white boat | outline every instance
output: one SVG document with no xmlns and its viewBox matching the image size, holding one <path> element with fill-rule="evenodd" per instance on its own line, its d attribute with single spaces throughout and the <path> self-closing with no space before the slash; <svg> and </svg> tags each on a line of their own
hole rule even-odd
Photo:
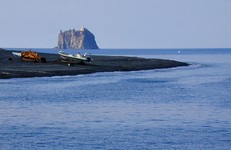
<svg viewBox="0 0 231 150">
<path fill-rule="evenodd" d="M 62 51 L 59 51 L 58 53 L 64 61 L 69 61 L 75 63 L 88 63 L 93 61 L 90 55 L 86 55 L 88 54 L 86 53 L 83 55 L 79 53 L 72 55 L 74 54 L 69 54 Z"/>
<path fill-rule="evenodd" d="M 21 52 L 12 52 L 13 56 L 17 57 L 21 57 Z"/>
</svg>

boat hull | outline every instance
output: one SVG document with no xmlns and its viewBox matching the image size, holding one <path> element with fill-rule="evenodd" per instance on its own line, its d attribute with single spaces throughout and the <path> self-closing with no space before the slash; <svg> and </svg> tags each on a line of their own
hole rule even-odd
<svg viewBox="0 0 231 150">
<path fill-rule="evenodd" d="M 85 63 L 92 62 L 92 61 L 91 57 L 84 56 L 79 54 L 75 55 L 68 54 L 61 51 L 60 50 L 59 54 L 61 58 L 62 61 L 73 63 Z"/>
</svg>

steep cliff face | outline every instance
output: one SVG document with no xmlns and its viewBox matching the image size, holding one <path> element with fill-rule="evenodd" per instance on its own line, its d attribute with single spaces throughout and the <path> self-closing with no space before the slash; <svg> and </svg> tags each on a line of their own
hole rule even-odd
<svg viewBox="0 0 231 150">
<path fill-rule="evenodd" d="M 58 36 L 58 44 L 57 48 L 62 49 L 99 49 L 99 48 L 96 43 L 95 38 L 95 36 L 87 29 L 83 27 L 79 30 L 73 30 L 75 29 L 62 32 L 61 30 Z"/>
</svg>

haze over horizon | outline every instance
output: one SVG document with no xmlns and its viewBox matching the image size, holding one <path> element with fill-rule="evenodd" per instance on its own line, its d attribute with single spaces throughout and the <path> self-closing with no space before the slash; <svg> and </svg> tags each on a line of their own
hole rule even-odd
<svg viewBox="0 0 231 150">
<path fill-rule="evenodd" d="M 231 48 L 231 0 L 191 0 L 187 1 L 183 0 L 145 0 L 145 2 L 140 0 L 118 0 L 114 1 L 102 0 L 38 0 L 2 0 L 0 7 L 0 47 L 7 48 L 52 48 L 57 46 L 57 38 L 60 30 L 79 29 L 83 26 L 90 30 L 95 36 L 97 44 L 101 48 L 181 48 Z"/>
</svg>

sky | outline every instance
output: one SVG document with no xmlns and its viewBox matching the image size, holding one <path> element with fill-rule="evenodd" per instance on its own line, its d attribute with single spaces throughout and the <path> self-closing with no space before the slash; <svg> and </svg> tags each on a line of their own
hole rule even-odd
<svg viewBox="0 0 231 150">
<path fill-rule="evenodd" d="M 0 0 L 0 47 L 7 48 L 52 48 L 57 46 L 57 38 L 60 30 L 79 29 L 83 26 L 90 30 L 95 36 L 98 46 L 103 49 L 112 48 L 114 49 L 119 48 L 180 48 L 231 48 L 231 0 Z"/>
</svg>

